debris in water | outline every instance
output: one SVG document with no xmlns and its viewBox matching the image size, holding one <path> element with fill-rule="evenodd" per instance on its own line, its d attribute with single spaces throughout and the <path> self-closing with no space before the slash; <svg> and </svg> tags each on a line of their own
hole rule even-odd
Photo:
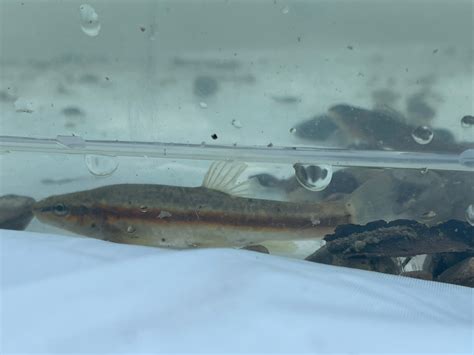
<svg viewBox="0 0 474 355">
<path fill-rule="evenodd" d="M 474 227 L 457 220 L 452 220 L 430 227 L 412 220 L 396 220 L 391 222 L 379 221 L 372 222 L 365 225 L 341 225 L 337 227 L 334 234 L 328 235 L 324 238 L 329 252 L 345 257 L 354 257 L 358 256 L 379 257 L 385 256 L 396 257 L 413 256 L 417 255 L 438 253 L 447 251 L 456 252 L 474 252 Z"/>
</svg>

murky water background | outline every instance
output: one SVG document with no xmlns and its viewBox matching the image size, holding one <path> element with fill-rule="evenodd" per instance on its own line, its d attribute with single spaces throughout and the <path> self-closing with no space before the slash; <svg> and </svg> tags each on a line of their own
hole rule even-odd
<svg viewBox="0 0 474 355">
<path fill-rule="evenodd" d="M 474 146 L 473 91 L 472 3 L 468 1 L 269 1 L 89 1 L 8 1 L 0 3 L 0 131 L 2 136 L 54 138 L 58 135 L 77 136 L 87 139 L 175 142 L 179 143 L 300 147 L 307 146 L 370 149 L 437 151 L 459 153 Z M 37 198 L 117 183 L 144 183 L 199 186 L 210 161 L 86 155 L 4 152 L 0 155 L 1 173 L 0 194 L 19 194 Z M 421 193 L 412 186 L 423 186 L 425 200 L 406 210 L 405 217 L 426 221 L 463 216 L 472 221 L 473 190 L 468 173 L 442 173 L 442 178 L 436 179 L 421 166 L 415 171 L 401 170 L 387 174 L 409 175 L 406 191 L 401 188 L 400 198 L 412 193 L 417 199 Z M 253 191 L 256 197 L 294 201 L 317 200 L 334 185 L 334 176 L 341 169 L 323 165 L 277 165 L 269 161 L 265 164 L 251 164 L 246 175 L 269 174 L 276 181 L 273 185 L 264 179 L 260 188 Z M 328 115 L 329 109 L 342 104 L 367 110 L 348 116 L 351 122 Z M 373 112 L 382 112 L 395 123 L 388 133 L 376 125 L 379 116 Z M 359 168 L 353 174 L 362 182 L 370 178 L 372 170 Z M 449 201 L 438 193 L 446 182 L 452 183 Z M 28 229 L 38 231 L 55 230 L 34 220 Z M 348 182 L 338 185 L 332 193 L 347 193 Z M 293 192 L 281 181 L 297 181 Z M 379 139 L 379 133 L 396 139 Z M 401 209 L 400 201 L 390 201 Z"/>
</svg>

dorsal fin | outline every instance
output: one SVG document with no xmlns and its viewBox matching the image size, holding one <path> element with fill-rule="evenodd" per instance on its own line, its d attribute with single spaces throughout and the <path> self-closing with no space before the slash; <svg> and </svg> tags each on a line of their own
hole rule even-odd
<svg viewBox="0 0 474 355">
<path fill-rule="evenodd" d="M 243 197 L 249 196 L 249 180 L 242 182 L 237 182 L 238 179 L 247 168 L 247 164 L 242 162 L 230 161 L 220 161 L 216 162 L 213 162 L 210 167 L 204 178 L 202 186 L 211 189 L 223 192 L 231 195 Z"/>
</svg>

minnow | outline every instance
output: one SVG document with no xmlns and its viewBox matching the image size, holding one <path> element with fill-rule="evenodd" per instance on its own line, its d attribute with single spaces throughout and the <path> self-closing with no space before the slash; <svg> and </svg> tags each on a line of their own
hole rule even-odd
<svg viewBox="0 0 474 355">
<path fill-rule="evenodd" d="M 36 203 L 33 208 L 35 216 L 41 221 L 86 236 L 121 243 L 173 248 L 214 247 L 244 247 L 266 241 L 313 239 L 320 239 L 332 232 L 337 225 L 351 223 L 363 223 L 354 211 L 361 208 L 360 197 L 356 194 L 349 199 L 316 204 L 287 202 L 243 197 L 248 194 L 249 180 L 237 184 L 237 180 L 247 166 L 243 163 L 216 162 L 212 164 L 201 187 L 184 187 L 149 184 L 124 184 L 104 186 L 90 190 L 49 197 Z M 369 204 L 367 209 L 378 211 L 376 206 Z"/>
</svg>

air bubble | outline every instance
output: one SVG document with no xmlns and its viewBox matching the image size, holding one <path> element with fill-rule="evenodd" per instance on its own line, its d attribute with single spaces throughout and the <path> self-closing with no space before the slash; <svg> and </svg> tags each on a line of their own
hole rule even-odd
<svg viewBox="0 0 474 355">
<path fill-rule="evenodd" d="M 331 165 L 306 165 L 297 163 L 293 165 L 295 172 L 295 176 L 300 185 L 306 189 L 312 191 L 321 191 L 325 189 L 330 183 L 332 178 L 333 171 Z"/>
<path fill-rule="evenodd" d="M 204 109 L 208 108 L 208 107 L 207 103 L 203 102 L 201 102 L 200 101 L 199 106 Z"/>
<path fill-rule="evenodd" d="M 434 135 L 433 131 L 428 127 L 426 126 L 420 126 L 413 130 L 412 135 L 412 136 L 416 143 L 423 145 L 429 144 L 433 139 Z"/>
<path fill-rule="evenodd" d="M 140 205 L 140 211 L 143 213 L 147 213 L 148 211 L 148 207 L 146 205 L 142 205 L 141 207 Z"/>
<path fill-rule="evenodd" d="M 466 221 L 472 226 L 474 226 L 474 206 L 472 203 L 471 206 L 470 204 L 466 210 Z"/>
<path fill-rule="evenodd" d="M 232 119 L 232 125 L 237 128 L 241 128 L 243 127 L 241 122 L 238 120 L 234 119 L 233 121 Z"/>
<path fill-rule="evenodd" d="M 465 115 L 461 120 L 461 126 L 465 128 L 472 127 L 474 127 L 474 116 L 469 115 Z"/>
<path fill-rule="evenodd" d="M 292 127 L 293 128 L 290 128 L 289 132 L 293 134 L 296 133 L 296 128 Z"/>
<path fill-rule="evenodd" d="M 87 35 L 93 37 L 97 36 L 100 32 L 101 26 L 98 15 L 93 7 L 87 4 L 82 4 L 79 8 L 80 12 L 81 26 L 82 31 Z"/>
<path fill-rule="evenodd" d="M 130 234 L 135 232 L 136 230 L 133 226 L 129 225 L 127 228 L 127 233 L 131 233 Z"/>
<path fill-rule="evenodd" d="M 93 155 L 86 155 L 84 159 L 87 167 L 90 173 L 95 176 L 108 176 L 112 174 L 116 171 L 118 167 L 118 162 L 115 156 Z"/>
<path fill-rule="evenodd" d="M 285 6 L 281 8 L 281 13 L 285 15 L 289 13 L 290 9 L 289 6 Z"/>
</svg>

